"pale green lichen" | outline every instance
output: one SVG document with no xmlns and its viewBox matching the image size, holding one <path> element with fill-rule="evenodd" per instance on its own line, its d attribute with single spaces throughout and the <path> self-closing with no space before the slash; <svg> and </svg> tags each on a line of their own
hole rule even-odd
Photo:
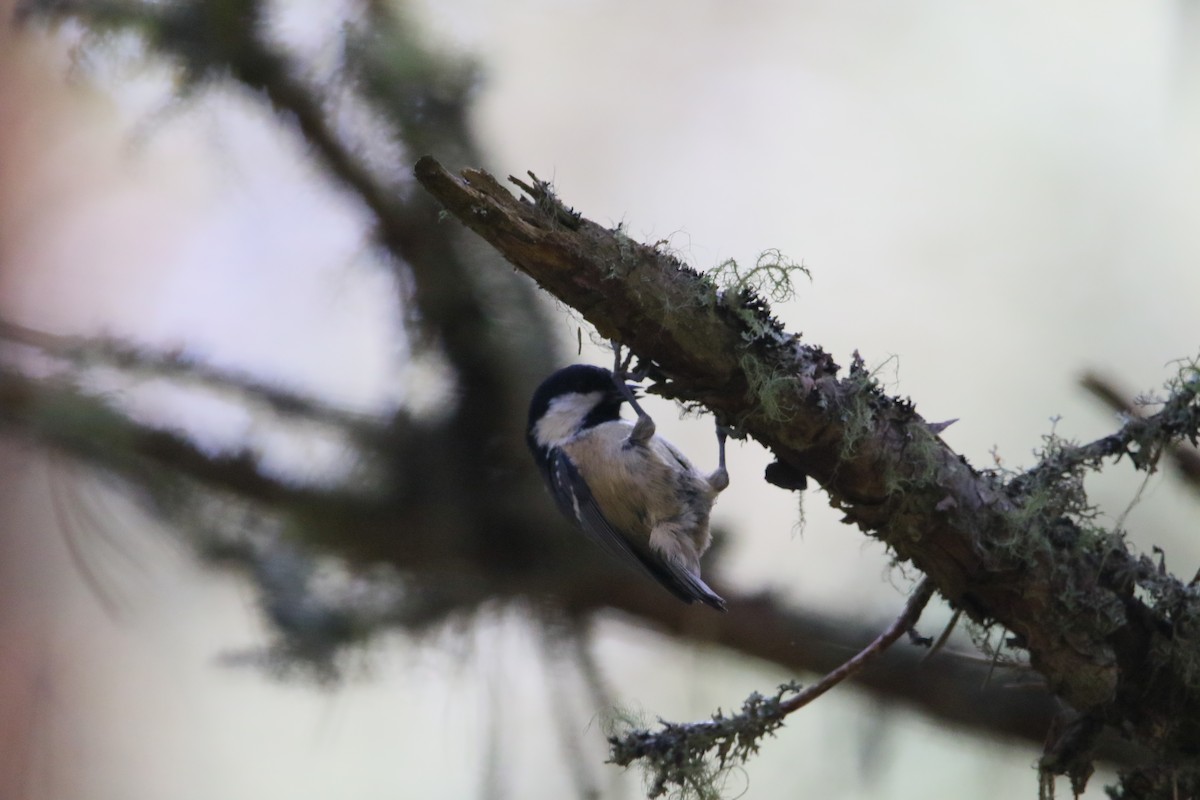
<svg viewBox="0 0 1200 800">
<path fill-rule="evenodd" d="M 739 363 L 746 377 L 752 394 L 757 400 L 753 411 L 775 421 L 784 421 L 791 417 L 798 409 L 796 403 L 796 378 L 788 373 L 770 368 L 763 359 L 754 354 L 747 352 L 740 357 Z"/>
<path fill-rule="evenodd" d="M 745 701 L 740 712 L 728 716 L 718 709 L 708 721 L 693 723 L 675 723 L 660 721 L 658 730 L 650 731 L 639 722 L 623 725 L 609 734 L 610 762 L 624 767 L 640 760 L 649 780 L 648 797 L 655 798 L 671 792 L 674 797 L 702 800 L 719 800 L 723 781 L 729 772 L 757 753 L 762 738 L 773 735 L 782 726 L 786 711 L 783 707 L 784 698 L 800 691 L 800 685 L 792 682 L 780 686 L 774 696 L 768 698 L 754 691 Z"/>
<path fill-rule="evenodd" d="M 795 296 L 794 276 L 802 274 L 812 280 L 811 271 L 801 262 L 795 262 L 786 257 L 779 249 L 771 248 L 760 253 L 753 267 L 744 268 L 735 259 L 728 259 L 714 267 L 708 274 L 716 284 L 728 291 L 737 292 L 749 290 L 759 295 L 764 295 L 777 303 L 790 302 Z"/>
</svg>

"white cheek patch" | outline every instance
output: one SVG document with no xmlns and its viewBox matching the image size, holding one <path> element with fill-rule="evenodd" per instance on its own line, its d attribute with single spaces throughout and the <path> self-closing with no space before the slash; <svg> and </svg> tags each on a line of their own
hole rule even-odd
<svg viewBox="0 0 1200 800">
<path fill-rule="evenodd" d="M 602 393 L 598 391 L 584 394 L 572 393 L 553 398 L 546 412 L 535 425 L 533 431 L 534 437 L 539 446 L 546 447 L 560 446 L 576 434 L 584 420 L 603 399 Z"/>
</svg>

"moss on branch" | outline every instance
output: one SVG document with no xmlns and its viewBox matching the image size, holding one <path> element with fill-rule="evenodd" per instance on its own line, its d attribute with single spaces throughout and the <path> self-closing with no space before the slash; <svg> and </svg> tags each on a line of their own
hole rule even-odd
<svg viewBox="0 0 1200 800">
<path fill-rule="evenodd" d="M 1079 500 L 1082 472 L 1125 454 L 1141 469 L 1154 466 L 1145 454 L 1165 439 L 1195 438 L 1200 416 L 1195 365 L 1175 385 L 1175 391 L 1158 415 L 1130 422 L 1121 432 L 1091 445 L 1057 447 L 1026 475 L 1013 481 L 975 469 L 942 441 L 909 400 L 886 395 L 858 361 L 844 377 L 826 352 L 783 330 L 759 296 L 726 291 L 673 256 L 600 226 L 562 204 L 544 182 L 518 183 L 527 196 L 518 200 L 488 173 L 472 169 L 455 176 L 429 157 L 416 163 L 415 176 L 447 210 L 558 299 L 578 310 L 600 333 L 631 348 L 650 368 L 659 394 L 701 403 L 769 448 L 781 462 L 817 480 L 846 518 L 932 578 L 941 593 L 980 625 L 1002 625 L 1055 693 L 1075 708 L 1116 727 L 1169 763 L 1195 769 L 1200 743 L 1200 590 L 1185 585 L 1128 550 L 1120 532 L 1102 532 L 1086 518 L 1086 503 Z"/>
</svg>

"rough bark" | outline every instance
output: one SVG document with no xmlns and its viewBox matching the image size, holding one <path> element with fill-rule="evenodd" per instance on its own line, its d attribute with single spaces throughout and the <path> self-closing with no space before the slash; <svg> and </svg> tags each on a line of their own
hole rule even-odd
<svg viewBox="0 0 1200 800">
<path fill-rule="evenodd" d="M 431 158 L 422 158 L 414 170 L 419 181 L 452 214 L 558 299 L 578 310 L 604 336 L 628 345 L 648 365 L 661 395 L 700 404 L 771 450 L 778 460 L 816 480 L 846 518 L 934 580 L 941 594 L 980 624 L 1000 623 L 1054 692 L 1083 715 L 1115 726 L 1164 762 L 1192 768 L 1200 748 L 1200 595 L 1127 550 L 1122 537 L 1096 529 L 1078 516 L 1079 472 L 1125 454 L 1140 466 L 1153 466 L 1149 453 L 1160 439 L 1195 435 L 1198 412 L 1194 375 L 1159 414 L 1085 447 L 1060 446 L 1030 472 L 1011 481 L 975 469 L 940 439 L 909 401 L 886 396 L 858 362 L 843 375 L 825 352 L 782 330 L 761 300 L 743 287 L 720 287 L 664 252 L 593 223 L 566 207 L 536 178 L 520 201 L 484 171 L 468 170 L 456 177 Z"/>
</svg>

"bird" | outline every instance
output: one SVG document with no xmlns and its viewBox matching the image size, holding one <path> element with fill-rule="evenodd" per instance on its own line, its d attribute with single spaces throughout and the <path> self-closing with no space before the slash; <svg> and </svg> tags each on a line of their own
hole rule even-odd
<svg viewBox="0 0 1200 800">
<path fill-rule="evenodd" d="M 652 577 L 684 603 L 699 602 L 725 612 L 727 603 L 701 579 L 700 558 L 711 544 L 710 515 L 715 497 L 730 484 L 725 462 L 726 429 L 718 425 L 719 466 L 710 474 L 701 473 L 675 446 L 656 433 L 655 423 L 636 401 L 636 386 L 626 385 L 623 372 L 585 364 L 576 364 L 559 369 L 544 380 L 531 397 L 526 442 L 559 509 L 582 532 L 612 556 Z M 637 413 L 636 423 L 621 418 L 621 408 L 627 402 Z"/>
</svg>

